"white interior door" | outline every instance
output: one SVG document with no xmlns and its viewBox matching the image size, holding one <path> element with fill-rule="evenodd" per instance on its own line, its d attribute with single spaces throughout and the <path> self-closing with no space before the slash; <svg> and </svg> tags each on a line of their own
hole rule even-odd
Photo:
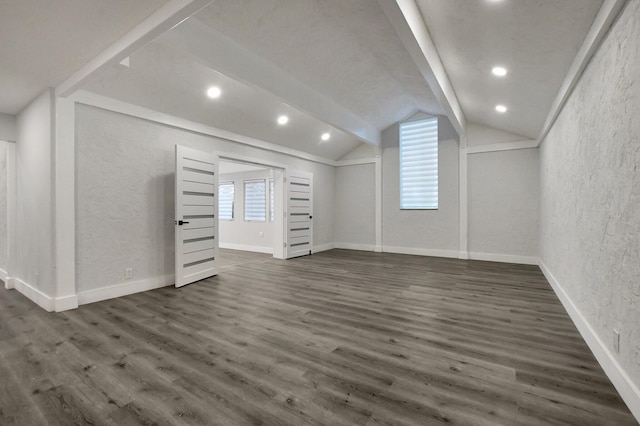
<svg viewBox="0 0 640 426">
<path fill-rule="evenodd" d="M 313 174 L 304 172 L 288 172 L 286 178 L 286 196 L 285 247 L 286 259 L 290 258 L 312 254 L 313 218 Z"/>
<path fill-rule="evenodd" d="M 175 286 L 179 287 L 217 274 L 218 236 L 218 211 L 217 194 L 218 174 L 215 154 L 203 152 L 182 146 L 176 145 L 175 202 Z"/>
</svg>

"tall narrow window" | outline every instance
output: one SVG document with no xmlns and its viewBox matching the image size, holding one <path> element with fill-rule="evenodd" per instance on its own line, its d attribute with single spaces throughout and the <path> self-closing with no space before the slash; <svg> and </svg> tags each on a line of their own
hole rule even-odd
<svg viewBox="0 0 640 426">
<path fill-rule="evenodd" d="M 233 220 L 234 216 L 234 183 L 232 182 L 219 183 L 218 195 L 219 213 L 219 220 Z"/>
<path fill-rule="evenodd" d="M 438 209 L 438 122 L 436 117 L 422 120 L 400 123 L 400 209 Z"/>
<path fill-rule="evenodd" d="M 266 184 L 264 179 L 262 180 L 248 180 L 244 181 L 244 221 L 266 221 Z"/>
<path fill-rule="evenodd" d="M 272 222 L 274 221 L 275 211 L 274 203 L 275 199 L 274 195 L 275 189 L 274 180 L 270 178 L 269 183 L 269 188 L 270 208 L 270 221 Z"/>
</svg>

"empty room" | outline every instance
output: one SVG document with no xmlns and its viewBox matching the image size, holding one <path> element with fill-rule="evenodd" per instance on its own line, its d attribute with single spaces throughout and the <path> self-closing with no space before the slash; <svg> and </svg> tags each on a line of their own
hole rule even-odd
<svg viewBox="0 0 640 426">
<path fill-rule="evenodd" d="M 640 0 L 2 0 L 0 10 L 0 425 L 639 425 L 640 408 Z"/>
</svg>

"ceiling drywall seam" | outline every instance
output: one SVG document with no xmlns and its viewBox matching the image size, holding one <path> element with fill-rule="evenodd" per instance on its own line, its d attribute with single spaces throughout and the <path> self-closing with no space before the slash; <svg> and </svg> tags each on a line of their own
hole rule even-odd
<svg viewBox="0 0 640 426">
<path fill-rule="evenodd" d="M 171 0 L 111 45 L 96 57 L 72 75 L 55 89 L 55 95 L 59 97 L 67 97 L 80 88 L 91 78 L 104 69 L 117 64 L 138 49 L 172 28 L 210 4 L 213 0 Z"/>
<path fill-rule="evenodd" d="M 600 46 L 606 35 L 628 0 L 605 0 L 594 21 L 564 80 L 548 114 L 536 144 L 537 147 L 543 142 L 583 73 L 589 62 Z"/>
<path fill-rule="evenodd" d="M 194 55 L 199 61 L 229 77 L 265 91 L 279 98 L 283 102 L 359 139 L 363 142 L 380 147 L 380 133 L 377 128 L 326 96 L 296 79 L 268 60 L 257 55 L 194 18 L 181 25 L 177 30 L 166 34 L 163 40 Z"/>
<path fill-rule="evenodd" d="M 285 147 L 202 124 L 117 100 L 81 90 L 74 94 L 72 99 L 78 103 L 103 109 L 182 129 L 258 148 L 267 151 L 274 152 L 297 158 L 330 166 L 336 166 L 336 161 L 294 149 Z"/>
<path fill-rule="evenodd" d="M 443 108 L 450 122 L 460 137 L 466 133 L 466 120 L 463 112 L 452 85 L 429 33 L 423 18 L 415 0 L 398 0 L 394 2 L 387 0 L 377 0 L 425 80 Z"/>
</svg>

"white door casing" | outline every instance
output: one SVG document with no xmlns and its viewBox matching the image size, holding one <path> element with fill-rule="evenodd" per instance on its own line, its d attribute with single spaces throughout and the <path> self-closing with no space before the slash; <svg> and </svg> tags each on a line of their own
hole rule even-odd
<svg viewBox="0 0 640 426">
<path fill-rule="evenodd" d="M 176 144 L 175 197 L 175 286 L 179 287 L 217 274 L 218 240 L 218 205 L 217 201 L 218 183 L 217 159 L 214 154 L 200 151 L 182 146 Z"/>
<path fill-rule="evenodd" d="M 313 174 L 306 172 L 287 171 L 286 176 L 286 195 L 285 234 L 285 256 L 287 259 L 311 254 L 313 245 Z"/>
</svg>

